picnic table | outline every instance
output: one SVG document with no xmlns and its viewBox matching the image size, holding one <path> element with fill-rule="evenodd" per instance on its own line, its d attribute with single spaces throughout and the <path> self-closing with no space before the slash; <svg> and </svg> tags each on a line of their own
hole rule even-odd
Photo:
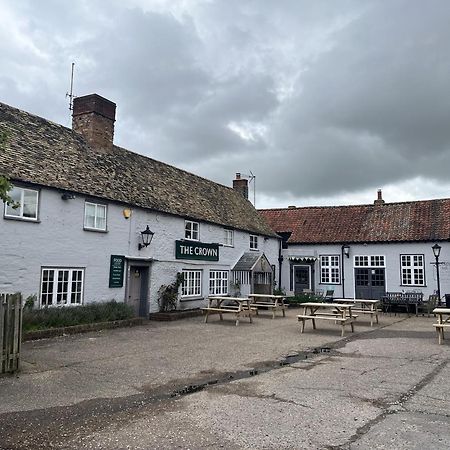
<svg viewBox="0 0 450 450">
<path fill-rule="evenodd" d="M 297 316 L 298 320 L 302 322 L 301 333 L 304 333 L 305 323 L 308 319 L 312 321 L 313 329 L 316 329 L 316 320 L 330 320 L 341 325 L 341 336 L 344 336 L 345 332 L 345 325 L 350 324 L 352 333 L 354 331 L 354 327 L 353 323 L 357 317 L 352 311 L 353 305 L 349 303 L 325 303 L 307 302 L 302 304 L 304 313 Z"/>
<path fill-rule="evenodd" d="M 348 303 L 353 304 L 354 308 L 353 307 L 351 312 L 361 314 L 366 314 L 370 315 L 370 322 L 371 328 L 373 325 L 373 319 L 375 316 L 376 323 L 379 324 L 378 315 L 379 310 L 378 307 L 380 304 L 380 300 L 372 299 L 354 299 L 343 298 L 339 299 L 334 299 L 334 302 L 341 303 Z"/>
<path fill-rule="evenodd" d="M 230 313 L 235 315 L 236 325 L 237 327 L 239 324 L 240 317 L 248 317 L 251 324 L 252 322 L 252 313 L 255 311 L 250 307 L 251 299 L 249 298 L 221 296 L 212 296 L 208 298 L 208 307 L 201 308 L 205 313 L 205 318 L 204 322 L 207 323 L 208 319 L 210 313 L 218 313 L 221 321 L 223 320 L 223 314 Z"/>
<path fill-rule="evenodd" d="M 444 328 L 450 327 L 450 308 L 436 308 L 432 311 L 437 317 L 437 323 L 432 325 L 435 327 L 438 334 L 438 341 L 440 345 L 444 339 Z"/>
<path fill-rule="evenodd" d="M 249 296 L 252 300 L 251 307 L 255 309 L 257 316 L 259 309 L 267 309 L 272 311 L 272 319 L 274 319 L 277 311 L 281 311 L 284 318 L 286 306 L 284 303 L 285 296 L 278 295 L 262 294 L 250 294 Z"/>
</svg>

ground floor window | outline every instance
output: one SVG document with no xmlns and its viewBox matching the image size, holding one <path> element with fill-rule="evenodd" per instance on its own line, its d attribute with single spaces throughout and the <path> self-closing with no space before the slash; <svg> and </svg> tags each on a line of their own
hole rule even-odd
<svg viewBox="0 0 450 450">
<path fill-rule="evenodd" d="M 209 287 L 209 291 L 210 295 L 228 295 L 228 271 L 223 271 L 211 270 L 210 272 Z"/>
<path fill-rule="evenodd" d="M 338 255 L 321 255 L 320 258 L 320 282 L 324 284 L 340 284 L 340 265 L 339 261 L 340 259 Z"/>
<path fill-rule="evenodd" d="M 183 270 L 182 272 L 184 277 L 182 286 L 182 290 L 181 297 L 201 296 L 201 276 L 202 270 Z"/>
<path fill-rule="evenodd" d="M 78 268 L 42 268 L 41 281 L 41 306 L 48 306 L 81 305 L 83 301 L 84 275 L 84 269 Z"/>
<path fill-rule="evenodd" d="M 401 255 L 401 275 L 402 285 L 415 286 L 425 286 L 424 261 L 424 255 Z"/>
</svg>

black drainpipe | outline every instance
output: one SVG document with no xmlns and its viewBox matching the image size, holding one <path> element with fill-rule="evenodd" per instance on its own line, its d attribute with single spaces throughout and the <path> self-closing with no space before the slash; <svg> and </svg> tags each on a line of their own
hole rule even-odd
<svg viewBox="0 0 450 450">
<path fill-rule="evenodd" d="M 282 264 L 283 260 L 282 249 L 282 241 L 283 240 L 279 239 L 279 255 L 278 259 L 279 265 L 279 274 L 278 289 L 282 290 L 281 289 L 281 280 Z"/>
<path fill-rule="evenodd" d="M 342 245 L 341 248 L 341 252 L 342 270 L 341 269 L 342 276 L 342 296 L 345 300 L 345 277 L 344 258 L 344 245 Z"/>
</svg>

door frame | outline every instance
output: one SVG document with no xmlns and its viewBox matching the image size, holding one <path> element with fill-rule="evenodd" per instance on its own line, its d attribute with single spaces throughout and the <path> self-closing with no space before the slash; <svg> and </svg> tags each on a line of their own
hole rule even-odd
<svg viewBox="0 0 450 450">
<path fill-rule="evenodd" d="M 295 285 L 296 285 L 295 280 L 295 269 L 298 268 L 308 268 L 309 285 L 308 289 L 311 289 L 312 283 L 312 271 L 311 267 L 313 266 L 306 264 L 293 264 L 292 267 L 292 271 L 293 289 L 294 295 L 296 294 Z"/>
<path fill-rule="evenodd" d="M 141 271 L 140 304 L 139 311 L 139 317 L 147 317 L 150 311 L 150 306 L 149 302 L 150 296 L 150 271 L 151 261 L 129 258 L 126 259 L 127 264 L 126 269 L 126 280 L 125 295 L 124 302 L 129 305 L 128 299 L 130 294 L 131 278 L 132 274 L 131 271 L 131 267 L 139 267 Z"/>
<path fill-rule="evenodd" d="M 371 267 L 354 267 L 353 274 L 353 280 L 354 296 L 355 300 L 357 298 L 356 293 L 357 288 L 356 283 L 357 279 L 356 272 L 359 269 L 364 269 L 369 271 L 369 279 L 371 282 L 372 278 L 372 270 L 383 270 L 384 272 L 384 292 L 387 292 L 387 280 L 386 275 L 387 277 L 387 272 L 386 267 L 375 267 L 369 266 Z M 370 288 L 372 292 L 372 284 L 370 284 Z"/>
</svg>

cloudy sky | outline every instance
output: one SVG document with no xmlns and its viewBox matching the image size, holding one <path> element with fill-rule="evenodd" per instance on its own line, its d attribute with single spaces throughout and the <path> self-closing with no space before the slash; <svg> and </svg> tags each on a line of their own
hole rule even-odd
<svg viewBox="0 0 450 450">
<path fill-rule="evenodd" d="M 258 208 L 312 205 L 371 203 L 380 187 L 387 202 L 450 197 L 450 5 L 448 0 L 339 0 L 38 0 L 0 0 L 0 101 L 68 126 L 71 122 L 66 93 L 69 88 L 71 62 L 75 62 L 74 93 L 79 96 L 95 92 L 117 103 L 116 144 L 177 166 L 229 186 L 236 172 L 256 174 L 256 203 Z"/>
</svg>

